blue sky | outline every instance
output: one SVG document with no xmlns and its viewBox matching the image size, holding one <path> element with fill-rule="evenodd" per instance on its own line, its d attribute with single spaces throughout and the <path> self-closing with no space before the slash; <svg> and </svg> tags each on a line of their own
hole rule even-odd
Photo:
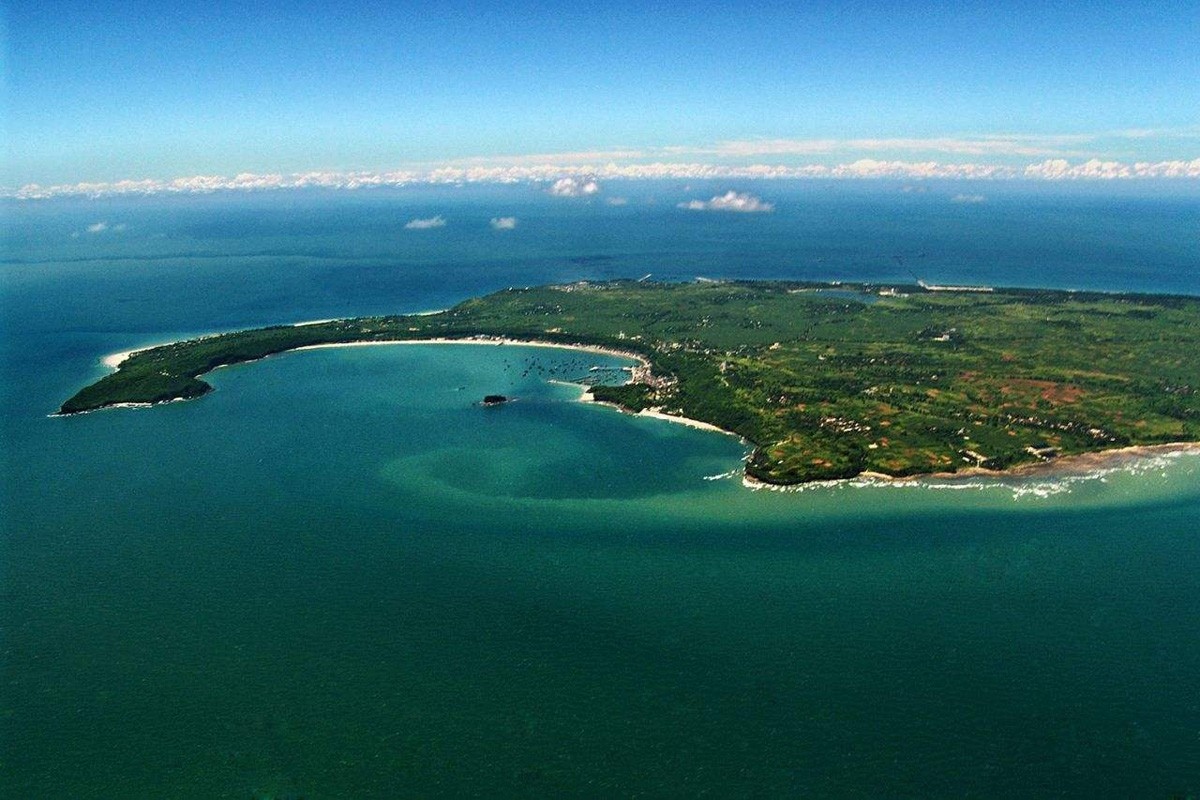
<svg viewBox="0 0 1200 800">
<path fill-rule="evenodd" d="M 64 3 L 15 0 L 5 6 L 4 138 L 8 146 L 0 185 L 324 170 L 371 171 L 447 163 L 524 163 L 520 157 L 550 155 L 565 163 L 674 161 L 751 164 L 835 164 L 864 158 L 1021 165 L 1054 157 L 1152 161 L 1200 158 L 1200 3 L 735 3 L 587 4 L 345 3 L 108 2 Z"/>
</svg>

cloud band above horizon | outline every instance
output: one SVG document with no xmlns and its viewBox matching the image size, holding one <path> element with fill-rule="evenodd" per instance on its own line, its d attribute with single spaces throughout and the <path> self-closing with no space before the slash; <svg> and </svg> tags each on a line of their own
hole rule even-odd
<svg viewBox="0 0 1200 800">
<path fill-rule="evenodd" d="M 1064 181 L 1081 180 L 1200 179 L 1200 159 L 1126 162 L 1095 159 L 1073 162 L 1057 157 L 1021 166 L 979 163 L 863 159 L 836 165 L 810 164 L 796 166 L 763 164 L 735 165 L 678 162 L 581 164 L 531 164 L 443 166 L 426 170 L 366 171 L 349 172 L 321 171 L 286 174 L 241 173 L 234 176 L 195 176 L 170 179 L 131 179 L 107 182 L 85 182 L 44 186 L 32 182 L 16 189 L 0 190 L 5 197 L 21 199 L 46 199 L 51 197 L 210 193 L 224 191 L 255 191 L 310 188 L 353 189 L 429 184 L 500 183 L 546 182 L 554 186 L 588 187 L 588 191 L 550 191 L 561 196 L 594 195 L 595 180 L 712 179 L 948 179 Z"/>
</svg>

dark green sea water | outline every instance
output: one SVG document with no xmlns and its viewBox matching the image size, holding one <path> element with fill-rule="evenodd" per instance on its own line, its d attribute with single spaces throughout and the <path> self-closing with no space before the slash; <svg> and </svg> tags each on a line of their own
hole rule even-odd
<svg viewBox="0 0 1200 800">
<path fill-rule="evenodd" d="M 45 415 L 77 386 L 103 373 L 99 357 L 130 346 L 241 325 L 440 304 L 460 289 L 439 287 L 438 274 L 476 275 L 474 291 L 589 267 L 550 255 L 523 274 L 517 260 L 486 272 L 494 253 L 416 263 L 381 282 L 376 271 L 294 256 L 69 263 L 69 241 L 47 266 L 6 266 L 3 299 L 3 596 L 0 605 L 0 796 L 95 798 L 545 796 L 1162 797 L 1200 794 L 1200 458 L 1182 457 L 1132 464 L 1104 476 L 894 488 L 845 484 L 790 493 L 748 491 L 733 477 L 745 450 L 736 439 L 576 402 L 577 389 L 545 382 L 621 361 L 563 350 L 442 345 L 347 348 L 292 353 L 214 373 L 215 392 L 199 401 L 54 419 Z M 1156 266 L 1178 285 L 1186 249 Z M 481 409 L 475 401 L 496 390 L 518 399 L 500 408 Z"/>
</svg>

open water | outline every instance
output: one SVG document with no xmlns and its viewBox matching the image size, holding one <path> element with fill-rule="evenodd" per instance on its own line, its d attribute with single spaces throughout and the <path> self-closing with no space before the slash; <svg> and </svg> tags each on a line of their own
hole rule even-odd
<svg viewBox="0 0 1200 800">
<path fill-rule="evenodd" d="M 577 389 L 552 383 L 620 359 L 541 348 L 444 345 L 328 349 L 288 354 L 212 374 L 217 391 L 197 401 L 55 419 L 46 415 L 82 384 L 104 374 L 104 354 L 183 336 L 268 323 L 434 308 L 505 286 L 602 277 L 776 277 L 969 282 L 1200 294 L 1200 199 L 1186 191 L 1163 195 L 984 185 L 984 203 L 951 203 L 962 187 L 767 183 L 744 186 L 777 204 L 772 214 L 685 213 L 675 203 L 724 191 L 724 185 L 634 184 L 605 186 L 626 205 L 549 198 L 528 186 L 7 204 L 0 276 L 0 534 L 0 795 L 7 797 L 254 797 L 607 796 L 1168 797 L 1200 794 L 1200 459 L 1184 456 L 1137 463 L 1100 477 L 897 487 L 842 485 L 791 492 L 747 491 L 735 476 L 745 449 L 736 439 L 576 402 Z M 441 214 L 445 227 L 405 231 L 405 221 Z M 477 399 L 499 391 L 517 402 L 484 410 Z M 516 215 L 515 230 L 492 231 L 489 218 Z"/>
</svg>

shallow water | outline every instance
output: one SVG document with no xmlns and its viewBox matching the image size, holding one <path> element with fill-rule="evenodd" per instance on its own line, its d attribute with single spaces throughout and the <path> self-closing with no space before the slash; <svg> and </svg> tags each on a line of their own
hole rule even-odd
<svg viewBox="0 0 1200 800">
<path fill-rule="evenodd" d="M 300 264 L 292 281 L 230 255 L 249 283 L 221 283 L 234 266 L 99 266 L 6 273 L 3 402 L 2 795 L 88 797 L 327 797 L 599 795 L 1167 796 L 1200 788 L 1200 624 L 1200 457 L 1162 457 L 1093 477 L 882 486 L 847 483 L 795 492 L 747 491 L 736 474 L 745 449 L 736 439 L 577 402 L 576 388 L 546 382 L 624 363 L 612 357 L 536 348 L 441 345 L 330 349 L 293 353 L 214 372 L 215 392 L 195 402 L 55 419 L 45 415 L 84 381 L 104 373 L 98 358 L 118 349 L 223 327 L 373 311 L 386 300 L 413 310 L 446 303 L 454 289 L 378 292 L 364 273 L 331 285 Z M 499 391 L 517 399 L 499 408 L 480 408 L 482 395 Z"/>
</svg>

